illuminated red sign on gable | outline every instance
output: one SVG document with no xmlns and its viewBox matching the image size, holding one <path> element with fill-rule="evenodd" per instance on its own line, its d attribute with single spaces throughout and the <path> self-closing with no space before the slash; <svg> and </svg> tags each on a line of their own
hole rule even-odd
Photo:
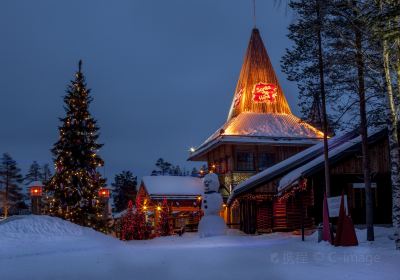
<svg viewBox="0 0 400 280">
<path fill-rule="evenodd" d="M 277 95 L 277 87 L 275 84 L 267 83 L 258 83 L 254 86 L 253 91 L 253 101 L 257 103 L 266 102 L 272 103 L 275 102 Z"/>
<path fill-rule="evenodd" d="M 238 91 L 235 95 L 234 102 L 234 108 L 235 108 L 240 104 L 242 95 L 243 93 L 243 89 L 240 89 L 239 92 Z"/>
</svg>

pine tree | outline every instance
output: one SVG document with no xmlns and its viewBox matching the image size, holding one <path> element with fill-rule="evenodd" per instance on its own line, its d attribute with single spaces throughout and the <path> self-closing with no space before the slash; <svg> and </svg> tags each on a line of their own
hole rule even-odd
<svg viewBox="0 0 400 280">
<path fill-rule="evenodd" d="M 15 160 L 8 154 L 4 153 L 1 160 L 0 169 L 0 182 L 3 187 L 2 193 L 4 212 L 4 216 L 7 218 L 10 213 L 16 213 L 18 210 L 26 207 L 23 200 L 22 188 L 20 186 L 23 180 L 22 176 Z"/>
<path fill-rule="evenodd" d="M 123 171 L 119 174 L 115 175 L 114 182 L 112 185 L 114 188 L 113 192 L 113 196 L 115 211 L 119 212 L 124 210 L 129 201 L 135 201 L 137 190 L 136 191 L 137 183 L 137 177 L 133 175 L 131 171 Z"/>
<path fill-rule="evenodd" d="M 41 175 L 42 175 L 43 184 L 45 184 L 51 179 L 52 175 L 52 173 L 50 169 L 49 164 L 48 165 L 47 163 L 43 165 L 41 171 L 42 171 Z"/>
<path fill-rule="evenodd" d="M 42 171 L 40 165 L 36 162 L 38 161 L 33 161 L 33 163 L 31 164 L 27 174 L 25 175 L 24 180 L 24 181 L 26 185 L 30 185 L 33 182 L 38 181 L 42 181 L 43 179 L 43 175 L 41 171 Z"/>
<path fill-rule="evenodd" d="M 371 184 L 371 167 L 368 143 L 368 127 L 374 122 L 381 123 L 383 118 L 384 106 L 382 90 L 383 86 L 382 72 L 378 70 L 378 72 L 372 70 L 376 60 L 382 59 L 378 51 L 376 41 L 372 38 L 369 23 L 368 15 L 376 11 L 369 1 L 344 0 L 333 2 L 331 9 L 330 31 L 329 35 L 331 42 L 332 54 L 330 57 L 333 69 L 331 78 L 336 87 L 335 89 L 338 94 L 349 97 L 353 104 L 353 120 L 357 121 L 356 125 L 358 126 L 362 141 L 362 156 L 365 190 L 366 219 L 367 229 L 367 241 L 374 241 L 373 214 L 373 204 Z"/>
<path fill-rule="evenodd" d="M 191 172 L 191 176 L 194 177 L 198 177 L 199 176 L 199 172 L 196 167 L 193 167 L 192 171 Z"/>
<path fill-rule="evenodd" d="M 86 88 L 85 79 L 81 67 L 82 63 L 80 60 L 78 72 L 75 73 L 75 78 L 67 88 L 67 93 L 64 98 L 66 116 L 59 120 L 63 123 L 59 128 L 60 138 L 54 145 L 52 152 L 54 157 L 56 170 L 50 182 L 47 184 L 46 189 L 52 198 L 49 208 L 50 213 L 78 224 L 92 227 L 99 230 L 105 230 L 105 221 L 102 219 L 103 207 L 99 200 L 98 193 L 99 189 L 105 185 L 105 181 L 96 169 L 104 164 L 97 151 L 103 146 L 97 143 L 99 128 L 89 111 L 89 106 L 93 99 L 89 96 L 90 90 Z"/>
<path fill-rule="evenodd" d="M 184 176 L 184 174 L 181 169 L 179 165 L 175 165 L 177 166 L 173 166 L 170 168 L 169 175 L 176 176 Z"/>
<path fill-rule="evenodd" d="M 300 106 L 304 119 L 308 122 L 324 132 L 325 185 L 325 190 L 329 198 L 330 194 L 330 179 L 328 153 L 328 135 L 332 133 L 332 125 L 328 122 L 330 118 L 327 112 L 327 100 L 331 99 L 327 87 L 327 76 L 330 70 L 324 52 L 326 51 L 325 34 L 324 18 L 327 11 L 326 1 L 320 0 L 299 0 L 290 2 L 289 7 L 293 9 L 298 17 L 296 21 L 289 26 L 289 33 L 288 37 L 294 42 L 294 46 L 290 49 L 286 49 L 286 53 L 282 59 L 282 66 L 283 70 L 288 76 L 289 80 L 296 81 L 299 89 Z"/>
<path fill-rule="evenodd" d="M 325 33 L 323 23 L 323 19 L 325 12 L 325 7 L 320 7 L 323 1 L 319 0 L 308 1 L 304 0 L 292 1 L 289 2 L 289 6 L 294 12 L 297 19 L 288 26 L 289 31 L 288 38 L 294 42 L 293 46 L 287 50 L 281 61 L 283 71 L 287 74 L 289 81 L 296 81 L 299 91 L 299 104 L 304 120 L 314 125 L 321 130 L 323 130 L 322 117 L 321 91 L 326 85 L 326 81 L 329 70 L 325 61 L 327 59 L 323 54 L 322 58 L 324 63 L 322 71 L 324 76 L 321 80 L 319 54 L 320 50 L 317 42 L 321 39 L 322 51 L 326 51 L 326 43 L 323 42 Z"/>
<path fill-rule="evenodd" d="M 159 170 L 153 170 L 152 175 L 160 175 L 164 176 L 165 175 L 169 175 L 171 171 L 172 164 L 166 161 L 162 158 L 159 158 L 155 164 L 158 169 Z"/>
</svg>

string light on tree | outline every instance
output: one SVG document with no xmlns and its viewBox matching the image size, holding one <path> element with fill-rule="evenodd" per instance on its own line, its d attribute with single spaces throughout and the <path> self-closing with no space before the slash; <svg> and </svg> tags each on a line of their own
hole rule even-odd
<svg viewBox="0 0 400 280">
<path fill-rule="evenodd" d="M 103 217 L 105 203 L 98 203 L 102 195 L 100 191 L 105 185 L 105 181 L 97 170 L 97 168 L 103 166 L 104 163 L 97 151 L 103 146 L 97 142 L 99 136 L 98 133 L 99 128 L 96 121 L 89 112 L 89 106 L 92 101 L 90 94 L 90 90 L 86 88 L 85 78 L 82 72 L 82 62 L 80 61 L 78 66 L 78 70 L 75 74 L 75 78 L 67 88 L 67 93 L 64 97 L 66 115 L 61 119 L 61 126 L 59 129 L 59 139 L 54 145 L 52 152 L 55 159 L 54 163 L 56 171 L 52 178 L 46 186 L 46 194 L 53 199 L 47 199 L 48 203 L 47 207 L 52 215 L 58 216 L 84 226 L 89 226 L 102 231 L 107 231 L 106 221 Z"/>
</svg>

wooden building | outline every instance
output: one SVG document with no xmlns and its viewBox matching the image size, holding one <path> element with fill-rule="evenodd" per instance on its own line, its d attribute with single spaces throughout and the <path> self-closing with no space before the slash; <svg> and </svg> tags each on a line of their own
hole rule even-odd
<svg viewBox="0 0 400 280">
<path fill-rule="evenodd" d="M 275 73 L 258 29 L 254 28 L 252 32 L 232 101 L 226 122 L 202 144 L 190 152 L 189 160 L 207 162 L 209 170 L 218 174 L 220 179 L 222 193 L 227 198 L 237 185 L 246 179 L 300 152 L 309 147 L 321 142 L 323 135 L 320 131 L 292 114 L 282 89 Z"/>
<path fill-rule="evenodd" d="M 139 188 L 138 195 L 144 199 L 143 205 L 146 209 L 147 216 L 155 225 L 157 224 L 160 208 L 164 199 L 167 200 L 171 226 L 176 229 L 184 227 L 188 230 L 196 230 L 201 216 L 201 199 L 204 189 L 203 181 L 200 178 L 184 176 L 144 176 Z"/>
<path fill-rule="evenodd" d="M 305 227 L 313 227 L 322 221 L 322 205 L 324 189 L 324 169 L 323 144 L 321 143 L 309 148 L 262 172 L 243 182 L 232 192 L 228 201 L 230 215 L 229 219 L 239 224 L 241 229 L 248 233 L 258 233 L 283 230 L 295 230 L 300 228 L 303 221 Z M 329 159 L 331 171 L 331 196 L 338 196 L 343 192 L 347 195 L 350 214 L 355 224 L 365 224 L 365 192 L 363 182 L 361 147 L 361 138 L 356 130 L 341 136 L 333 137 L 329 142 Z M 391 224 L 391 192 L 389 152 L 386 129 L 382 129 L 369 132 L 369 142 L 371 162 L 371 170 L 373 175 L 374 223 Z"/>
</svg>

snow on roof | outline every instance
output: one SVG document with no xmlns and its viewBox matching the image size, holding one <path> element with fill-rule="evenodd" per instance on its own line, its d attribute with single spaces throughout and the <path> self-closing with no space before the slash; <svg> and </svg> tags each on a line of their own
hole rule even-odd
<svg viewBox="0 0 400 280">
<path fill-rule="evenodd" d="M 221 135 L 252 136 L 256 136 L 276 138 L 323 138 L 323 133 L 295 116 L 290 114 L 271 114 L 247 112 L 243 112 L 226 123 L 209 138 L 205 141 L 207 142 Z"/>
<path fill-rule="evenodd" d="M 213 144 L 222 141 L 232 140 L 240 142 L 266 142 L 280 143 L 281 142 L 287 144 L 291 142 L 304 142 L 304 144 L 314 144 L 323 137 L 323 133 L 309 124 L 303 121 L 297 117 L 291 114 L 253 113 L 255 112 L 242 112 L 237 116 L 228 121 L 207 139 L 196 151 L 191 154 L 190 159 L 197 155 L 198 155 Z"/>
<path fill-rule="evenodd" d="M 282 177 L 279 183 L 278 188 L 278 193 L 282 193 L 284 191 L 289 187 L 298 181 L 301 177 L 305 176 L 307 171 L 324 163 L 324 156 L 323 154 L 304 165 L 294 170 Z M 335 157 L 349 149 L 361 143 L 361 136 L 358 136 L 345 142 L 334 148 L 329 150 L 328 156 L 330 160 Z M 381 132 L 383 129 L 371 129 L 368 133 L 368 138 L 372 137 Z"/>
<path fill-rule="evenodd" d="M 276 164 L 271 167 L 264 170 L 245 180 L 236 186 L 228 200 L 229 204 L 237 194 L 244 191 L 244 190 L 257 183 L 257 181 L 264 180 L 278 176 L 290 170 L 290 168 L 295 168 L 304 163 L 322 154 L 323 152 L 323 142 L 319 142 L 319 143 L 304 150 Z M 331 137 L 333 138 L 328 139 L 328 145 L 330 150 L 333 149 L 342 143 L 356 137 L 357 133 L 356 131 L 352 131 L 340 136 Z"/>
<path fill-rule="evenodd" d="M 185 176 L 144 176 L 142 179 L 143 184 L 147 192 L 151 196 L 198 196 L 203 194 L 204 190 L 203 180 L 199 178 L 195 177 Z"/>
</svg>

